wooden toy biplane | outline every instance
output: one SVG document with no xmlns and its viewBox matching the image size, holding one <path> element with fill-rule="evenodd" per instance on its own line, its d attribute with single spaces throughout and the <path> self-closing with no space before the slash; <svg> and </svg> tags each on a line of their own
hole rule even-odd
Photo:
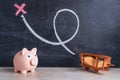
<svg viewBox="0 0 120 80">
<path fill-rule="evenodd" d="M 96 54 L 86 53 L 81 53 L 80 52 L 79 57 L 81 61 L 81 64 L 80 64 L 85 70 L 89 70 L 90 68 L 94 70 L 95 73 L 96 71 L 96 73 L 100 70 L 107 70 L 105 71 L 109 70 L 110 65 L 111 66 L 115 66 L 112 64 L 111 63 L 111 57 L 109 56 L 104 55 L 100 54 Z"/>
</svg>

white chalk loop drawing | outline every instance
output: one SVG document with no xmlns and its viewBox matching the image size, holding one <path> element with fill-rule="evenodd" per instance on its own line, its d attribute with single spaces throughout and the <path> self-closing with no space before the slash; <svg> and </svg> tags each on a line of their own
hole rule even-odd
<svg viewBox="0 0 120 80">
<path fill-rule="evenodd" d="M 24 11 L 26 10 L 23 9 L 25 6 L 24 2 L 21 6 L 19 6 L 16 4 L 15 3 L 15 7 L 16 5 L 19 10 L 16 12 L 18 14 L 14 14 L 17 16 L 19 13 L 20 12 L 24 13 L 21 15 L 21 16 L 24 23 L 29 30 L 35 37 L 44 42 L 51 45 L 61 45 L 65 50 L 74 55 L 76 54 L 68 48 L 65 44 L 69 42 L 73 39 L 74 39 L 77 34 L 79 29 L 80 23 L 79 19 L 77 15 L 73 10 L 69 9 L 62 9 L 58 10 L 53 19 L 53 27 L 55 35 L 58 41 L 59 42 L 53 42 L 46 39 L 37 34 L 32 28 L 28 22 L 23 14 L 24 14 L 28 13 Z M 76 17 L 77 25 L 76 29 L 73 35 L 68 39 L 64 41 L 62 41 L 57 32 L 56 27 L 56 19 L 59 14 L 63 12 L 70 12 L 71 13 Z"/>
</svg>

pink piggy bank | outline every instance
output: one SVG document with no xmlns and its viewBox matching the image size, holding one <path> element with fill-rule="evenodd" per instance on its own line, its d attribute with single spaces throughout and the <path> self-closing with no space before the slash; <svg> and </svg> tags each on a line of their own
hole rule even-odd
<svg viewBox="0 0 120 80">
<path fill-rule="evenodd" d="M 33 72 L 34 72 L 36 67 L 37 67 L 38 63 L 38 58 L 36 54 L 37 50 L 37 48 L 33 48 L 32 50 L 28 50 L 25 48 L 22 49 L 22 50 L 17 53 L 14 57 L 13 64 L 14 62 L 14 72 L 27 73 L 28 71 Z"/>
</svg>

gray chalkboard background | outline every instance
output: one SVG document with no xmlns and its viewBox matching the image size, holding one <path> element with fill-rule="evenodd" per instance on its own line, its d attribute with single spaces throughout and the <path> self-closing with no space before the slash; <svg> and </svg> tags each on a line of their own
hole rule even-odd
<svg viewBox="0 0 120 80">
<path fill-rule="evenodd" d="M 80 61 L 79 60 L 78 54 L 81 52 L 96 53 L 101 53 L 112 57 L 112 61 L 116 66 L 114 67 L 120 67 L 120 0 L 0 0 L 0 66 L 13 66 L 12 59 L 13 61 L 13 56 L 20 50 L 24 47 L 30 49 L 34 47 L 38 47 L 39 65 L 37 66 L 60 66 L 71 67 L 75 67 L 79 66 Z M 41 41 L 31 34 L 32 33 L 28 30 L 20 16 L 15 16 L 15 12 L 18 10 L 14 6 L 15 2 L 16 3 L 20 5 L 23 3 L 26 3 L 26 7 L 24 9 L 28 12 L 26 13 L 28 14 L 24 15 L 31 26 L 38 34 L 48 40 L 53 41 L 58 41 L 55 36 L 53 28 L 53 19 L 57 11 L 61 9 L 66 8 L 73 10 L 78 16 L 80 20 L 80 28 L 76 36 L 73 40 L 66 44 L 65 45 L 71 50 L 76 53 L 76 55 L 72 55 L 64 49 L 61 45 L 57 46 L 52 46 L 54 45 L 47 44 Z M 63 41 L 67 39 L 72 36 L 75 31 L 77 24 L 76 19 L 73 14 L 72 14 L 68 12 L 62 12 L 57 18 L 56 23 L 57 31 L 60 37 Z"/>
</svg>

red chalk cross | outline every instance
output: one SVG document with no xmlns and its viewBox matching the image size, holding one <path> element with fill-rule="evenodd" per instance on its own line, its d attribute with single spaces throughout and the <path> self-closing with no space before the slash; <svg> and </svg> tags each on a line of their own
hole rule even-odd
<svg viewBox="0 0 120 80">
<path fill-rule="evenodd" d="M 24 3 L 22 3 L 20 7 L 19 5 L 15 3 L 14 6 L 19 9 L 17 11 L 15 14 L 17 17 L 19 13 L 22 12 L 23 14 L 27 14 L 27 13 L 24 9 L 24 7 L 27 5 Z"/>
</svg>

